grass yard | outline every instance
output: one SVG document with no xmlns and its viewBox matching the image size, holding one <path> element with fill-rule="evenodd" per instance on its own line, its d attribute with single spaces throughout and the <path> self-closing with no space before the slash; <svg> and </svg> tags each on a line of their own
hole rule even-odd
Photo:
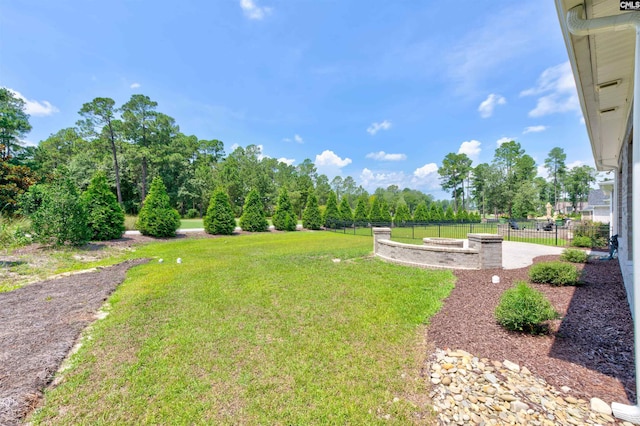
<svg viewBox="0 0 640 426">
<path fill-rule="evenodd" d="M 389 264 L 370 257 L 371 240 L 324 232 L 296 232 L 155 243 L 140 248 L 129 256 L 155 258 L 151 263 L 130 270 L 128 277 L 111 298 L 111 313 L 107 318 L 96 323 L 58 387 L 46 393 L 45 406 L 28 419 L 36 424 L 405 424 L 431 416 L 424 400 L 426 383 L 418 374 L 425 355 L 423 327 L 452 289 L 454 277 L 450 271 L 431 271 Z"/>
</svg>

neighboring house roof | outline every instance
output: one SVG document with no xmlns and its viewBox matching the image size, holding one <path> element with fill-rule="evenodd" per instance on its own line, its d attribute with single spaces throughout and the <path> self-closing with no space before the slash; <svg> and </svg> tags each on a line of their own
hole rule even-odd
<svg viewBox="0 0 640 426">
<path fill-rule="evenodd" d="M 610 206 L 610 199 L 603 190 L 599 189 L 594 189 L 589 192 L 588 197 L 587 207 L 606 206 Z"/>
<path fill-rule="evenodd" d="M 633 81 L 635 34 L 633 30 L 612 31 L 588 36 L 574 36 L 569 32 L 566 19 L 568 11 L 578 5 L 585 5 L 583 18 L 590 19 L 633 12 L 620 11 L 620 2 L 616 0 L 556 0 L 556 6 L 571 65 L 578 88 L 578 94 L 590 141 L 597 170 L 609 170 L 618 167 L 621 147 L 631 128 L 630 119 L 633 101 Z"/>
</svg>

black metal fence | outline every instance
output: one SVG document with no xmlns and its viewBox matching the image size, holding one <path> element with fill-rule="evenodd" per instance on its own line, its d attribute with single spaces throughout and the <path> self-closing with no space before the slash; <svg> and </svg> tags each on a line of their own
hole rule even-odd
<svg viewBox="0 0 640 426">
<path fill-rule="evenodd" d="M 609 225 L 568 222 L 560 221 L 556 222 L 525 220 L 502 222 L 474 223 L 419 223 L 409 222 L 398 224 L 388 222 L 376 223 L 358 223 L 338 221 L 332 221 L 326 229 L 335 232 L 356 235 L 373 236 L 373 227 L 391 227 L 391 238 L 396 241 L 421 244 L 423 238 L 445 238 L 466 239 L 468 233 L 485 233 L 502 235 L 505 241 L 515 241 L 557 246 L 570 246 L 576 236 L 590 236 L 593 247 L 605 247 L 609 234 Z"/>
</svg>

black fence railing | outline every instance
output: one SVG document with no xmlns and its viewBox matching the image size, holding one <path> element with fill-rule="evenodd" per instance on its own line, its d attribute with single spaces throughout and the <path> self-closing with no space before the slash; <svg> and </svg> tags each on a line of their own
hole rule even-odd
<svg viewBox="0 0 640 426">
<path fill-rule="evenodd" d="M 590 236 L 593 247 L 605 247 L 609 234 L 609 225 L 605 225 L 582 223 L 573 223 L 526 220 L 502 222 L 473 223 L 459 223 L 451 222 L 425 223 L 407 222 L 400 224 L 389 222 L 358 222 L 332 221 L 325 229 L 335 232 L 354 235 L 373 236 L 373 227 L 391 227 L 391 238 L 396 241 L 421 244 L 423 238 L 445 238 L 466 239 L 468 233 L 485 233 L 502 235 L 505 241 L 515 241 L 557 246 L 571 246 L 575 237 Z"/>
</svg>

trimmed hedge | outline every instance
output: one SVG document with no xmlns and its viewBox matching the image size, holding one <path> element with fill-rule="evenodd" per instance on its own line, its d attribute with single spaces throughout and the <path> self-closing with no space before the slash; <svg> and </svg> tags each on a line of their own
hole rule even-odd
<svg viewBox="0 0 640 426">
<path fill-rule="evenodd" d="M 217 190 L 210 201 L 210 203 L 203 221 L 206 232 L 210 234 L 226 235 L 230 235 L 234 232 L 236 224 L 232 208 L 227 193 L 221 190 Z"/>
<path fill-rule="evenodd" d="M 264 210 L 264 206 L 260 198 L 260 196 L 257 190 L 253 189 L 249 193 L 246 199 L 243 208 L 243 213 L 240 219 L 240 226 L 243 231 L 254 232 L 266 232 L 268 229 L 268 222 Z"/>
<path fill-rule="evenodd" d="M 176 235 L 176 231 L 180 225 L 180 213 L 171 207 L 170 200 L 163 182 L 160 177 L 155 177 L 152 182 L 149 192 L 144 201 L 143 206 L 139 214 L 137 224 L 137 229 L 144 235 L 156 237 L 172 237 Z"/>
<path fill-rule="evenodd" d="M 115 195 L 109 187 L 105 173 L 100 171 L 94 175 L 87 189 L 81 196 L 81 200 L 87 209 L 88 219 L 88 225 L 92 233 L 91 239 L 95 241 L 102 241 L 116 239 L 121 237 L 125 231 L 125 218 L 124 211 L 118 203 Z"/>
</svg>

